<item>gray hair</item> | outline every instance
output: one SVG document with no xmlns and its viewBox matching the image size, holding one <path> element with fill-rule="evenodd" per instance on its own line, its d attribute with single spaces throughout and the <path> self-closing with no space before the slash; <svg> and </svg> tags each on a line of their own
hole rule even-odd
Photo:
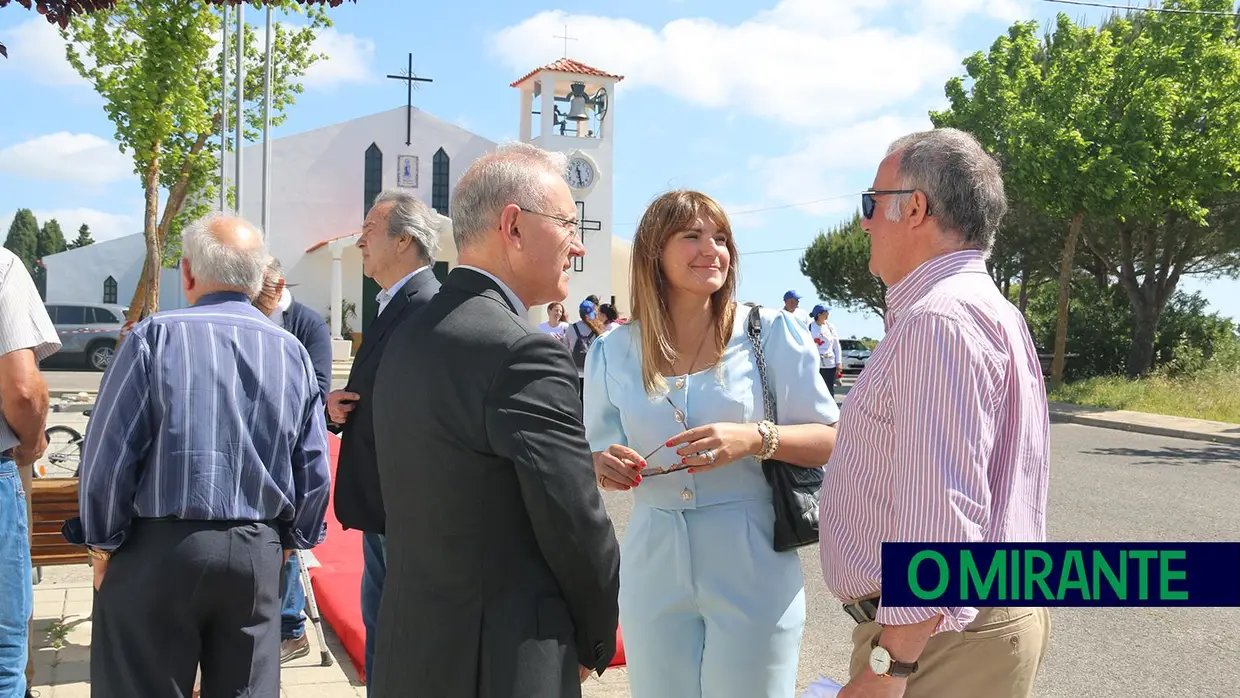
<svg viewBox="0 0 1240 698">
<path fill-rule="evenodd" d="M 401 188 L 390 188 L 381 192 L 374 201 L 373 206 L 389 203 L 393 204 L 388 212 L 388 235 L 394 238 L 399 238 L 405 235 L 411 236 L 423 262 L 434 263 L 440 248 L 438 220 L 434 211 L 409 191 Z"/>
<path fill-rule="evenodd" d="M 215 212 L 196 220 L 182 231 L 182 258 L 190 261 L 194 277 L 208 284 L 237 290 L 252 298 L 260 294 L 263 284 L 268 256 L 265 242 L 248 248 L 223 244 L 213 229 L 220 224 L 247 225 L 257 232 L 260 242 L 263 238 L 261 230 L 239 217 Z"/>
<path fill-rule="evenodd" d="M 504 207 L 513 204 L 530 209 L 538 209 L 546 203 L 549 193 L 541 180 L 541 175 L 547 172 L 561 178 L 567 165 L 567 156 L 561 153 L 547 151 L 526 143 L 514 142 L 504 144 L 492 152 L 478 159 L 462 176 L 452 196 L 450 205 L 454 239 L 458 251 L 478 241 L 485 231 L 495 226 L 496 218 Z"/>
<path fill-rule="evenodd" d="M 1000 224 L 1008 209 L 1000 167 L 996 159 L 987 153 L 971 134 L 952 128 L 939 128 L 908 135 L 895 141 L 888 149 L 888 155 L 899 152 L 900 188 L 921 190 L 927 198 L 929 211 L 938 218 L 942 229 L 956 231 L 965 247 L 989 253 Z M 884 216 L 893 223 L 901 219 L 901 208 L 911 199 L 911 193 L 891 197 Z"/>
<path fill-rule="evenodd" d="M 283 278 L 283 271 L 282 264 L 276 256 L 271 256 L 268 260 L 264 272 L 265 278 L 278 279 Z"/>
</svg>

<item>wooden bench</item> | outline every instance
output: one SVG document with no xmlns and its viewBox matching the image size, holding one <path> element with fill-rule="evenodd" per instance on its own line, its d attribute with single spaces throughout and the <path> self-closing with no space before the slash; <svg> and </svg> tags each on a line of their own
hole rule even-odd
<svg viewBox="0 0 1240 698">
<path fill-rule="evenodd" d="M 32 564 L 35 568 L 61 565 L 88 564 L 89 558 L 84 546 L 74 545 L 65 540 L 61 530 L 65 521 L 78 516 L 78 478 L 37 478 L 32 481 L 31 499 L 32 517 Z"/>
</svg>

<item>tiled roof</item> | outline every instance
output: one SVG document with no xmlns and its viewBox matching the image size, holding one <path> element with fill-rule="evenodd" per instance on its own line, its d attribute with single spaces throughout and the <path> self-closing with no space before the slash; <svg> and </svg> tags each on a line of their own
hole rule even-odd
<svg viewBox="0 0 1240 698">
<path fill-rule="evenodd" d="M 312 252 L 327 245 L 332 242 L 360 235 L 361 231 L 360 230 L 349 233 L 322 240 L 307 248 L 305 252 L 308 253 Z"/>
<path fill-rule="evenodd" d="M 565 57 L 530 72 L 509 85 L 514 88 L 518 86 L 540 71 L 545 71 L 566 73 L 597 77 L 609 78 L 623 81 L 623 76 L 608 73 L 574 60 Z"/>
</svg>

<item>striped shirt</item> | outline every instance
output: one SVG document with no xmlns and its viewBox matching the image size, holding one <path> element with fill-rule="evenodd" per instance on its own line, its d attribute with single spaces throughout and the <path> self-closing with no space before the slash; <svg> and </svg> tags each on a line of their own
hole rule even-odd
<svg viewBox="0 0 1240 698">
<path fill-rule="evenodd" d="M 981 252 L 963 251 L 942 255 L 923 264 L 887 292 L 889 330 L 844 402 L 835 450 L 826 467 L 820 506 L 822 567 L 827 586 L 836 597 L 849 602 L 881 593 L 881 542 L 987 542 L 1044 540 L 1049 470 L 1049 420 L 1047 399 L 1039 361 L 1024 319 L 989 278 Z M 887 607 L 880 604 L 876 620 L 883 625 L 909 625 L 943 614 L 935 632 L 963 630 L 977 615 L 974 607 Z"/>
<path fill-rule="evenodd" d="M 309 549 L 324 539 L 330 480 L 323 397 L 306 350 L 298 340 L 263 316 L 242 293 L 215 293 L 202 298 L 193 308 L 158 313 L 134 326 L 105 374 L 85 439 L 80 470 L 80 512 L 87 545 L 107 550 L 121 546 L 132 518 L 170 518 L 205 521 L 270 521 L 278 528 L 285 549 Z"/>
<path fill-rule="evenodd" d="M 36 361 L 40 361 L 60 350 L 61 342 L 31 276 L 19 258 L 8 249 L 0 247 L 0 356 L 19 350 L 31 350 Z M 18 445 L 19 439 L 0 414 L 0 453 Z M 0 405 L 4 398 L 0 394 Z"/>
</svg>

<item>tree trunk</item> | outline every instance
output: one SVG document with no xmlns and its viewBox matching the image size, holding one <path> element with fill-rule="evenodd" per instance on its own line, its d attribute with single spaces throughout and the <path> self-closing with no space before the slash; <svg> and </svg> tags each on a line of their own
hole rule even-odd
<svg viewBox="0 0 1240 698">
<path fill-rule="evenodd" d="M 1084 211 L 1077 211 L 1070 224 L 1069 234 L 1065 243 L 1061 260 L 1059 278 L 1058 316 L 1051 371 L 1051 388 L 1057 388 L 1062 385 L 1065 362 L 1066 344 L 1068 325 L 1068 315 L 1072 274 L 1075 258 L 1076 246 L 1083 220 Z"/>
<path fill-rule="evenodd" d="M 1127 367 L 1127 374 L 1129 378 L 1139 378 L 1148 375 L 1154 364 L 1156 335 L 1160 317 L 1158 310 L 1153 304 L 1142 303 L 1138 305 L 1134 304 L 1134 327 Z"/>
<path fill-rule="evenodd" d="M 138 321 L 158 310 L 159 280 L 162 261 L 158 222 L 159 186 L 159 152 L 160 146 L 157 141 L 152 148 L 151 157 L 144 178 L 145 201 L 144 224 L 144 236 L 146 244 L 146 258 L 143 269 L 143 273 L 135 290 L 126 320 Z"/>
</svg>

